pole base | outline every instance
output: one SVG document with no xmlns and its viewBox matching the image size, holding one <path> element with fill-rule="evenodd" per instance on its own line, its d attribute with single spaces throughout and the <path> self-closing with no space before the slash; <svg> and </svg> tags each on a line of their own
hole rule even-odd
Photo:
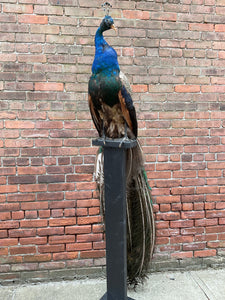
<svg viewBox="0 0 225 300">
<path fill-rule="evenodd" d="M 105 295 L 99 300 L 111 300 L 107 298 L 107 293 L 103 294 Z M 121 299 L 124 300 L 135 300 L 135 299 L 128 297 L 125 299 Z"/>
</svg>

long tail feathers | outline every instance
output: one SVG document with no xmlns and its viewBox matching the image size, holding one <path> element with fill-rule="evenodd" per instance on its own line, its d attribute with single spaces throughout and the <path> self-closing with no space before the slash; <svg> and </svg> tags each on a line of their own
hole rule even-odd
<svg viewBox="0 0 225 300">
<path fill-rule="evenodd" d="M 126 176 L 127 219 L 127 263 L 128 283 L 134 287 L 143 281 L 147 276 L 155 242 L 155 227 L 150 188 L 147 181 L 147 177 L 144 168 L 142 152 L 140 145 L 138 143 L 138 146 L 127 151 Z M 104 181 L 103 166 L 104 162 L 102 149 L 98 151 L 96 156 L 95 171 L 94 175 L 99 191 L 103 218 L 104 216 Z"/>
</svg>

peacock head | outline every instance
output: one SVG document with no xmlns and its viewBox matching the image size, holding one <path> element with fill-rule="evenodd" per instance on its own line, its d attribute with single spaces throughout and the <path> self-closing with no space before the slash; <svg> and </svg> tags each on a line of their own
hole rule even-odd
<svg viewBox="0 0 225 300">
<path fill-rule="evenodd" d="M 100 25 L 101 31 L 103 32 L 110 29 L 114 29 L 116 32 L 116 27 L 114 26 L 114 22 L 111 16 L 107 15 L 106 15 L 102 21 Z"/>
</svg>

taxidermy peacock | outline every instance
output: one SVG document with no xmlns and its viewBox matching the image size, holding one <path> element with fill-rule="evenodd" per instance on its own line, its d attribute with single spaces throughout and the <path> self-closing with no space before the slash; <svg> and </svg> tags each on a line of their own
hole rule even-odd
<svg viewBox="0 0 225 300">
<path fill-rule="evenodd" d="M 136 139 L 138 129 L 135 108 L 131 96 L 131 89 L 128 81 L 124 74 L 120 71 L 116 52 L 105 40 L 103 36 L 103 32 L 112 28 L 115 29 L 113 19 L 107 14 L 96 31 L 95 40 L 95 56 L 92 68 L 92 76 L 90 77 L 88 89 L 89 97 L 88 96 L 90 110 L 93 121 L 100 137 L 105 138 L 123 138 Z M 153 251 L 155 239 L 155 228 L 150 189 L 144 167 L 142 151 L 139 142 L 135 148 L 127 150 L 126 175 L 127 226 L 127 269 L 128 283 L 135 286 L 140 283 L 146 278 Z M 100 198 L 104 215 L 104 199 L 103 148 L 97 152 L 95 167 L 95 177 L 100 193 Z"/>
</svg>

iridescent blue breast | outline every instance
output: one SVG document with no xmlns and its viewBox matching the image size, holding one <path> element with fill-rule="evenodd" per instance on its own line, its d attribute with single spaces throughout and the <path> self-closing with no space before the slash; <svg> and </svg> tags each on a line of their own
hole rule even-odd
<svg viewBox="0 0 225 300">
<path fill-rule="evenodd" d="M 107 44 L 105 45 L 97 48 L 96 51 L 95 58 L 92 67 L 92 73 L 95 74 L 99 73 L 105 70 L 107 70 L 110 72 L 114 70 L 119 72 L 120 70 L 117 58 L 117 54 L 115 50 Z"/>
</svg>

